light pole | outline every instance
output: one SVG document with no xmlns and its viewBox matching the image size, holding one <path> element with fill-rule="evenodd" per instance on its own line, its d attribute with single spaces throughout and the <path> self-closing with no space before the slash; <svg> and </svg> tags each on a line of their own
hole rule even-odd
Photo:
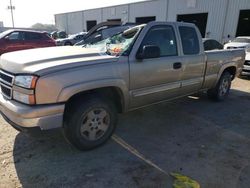
<svg viewBox="0 0 250 188">
<path fill-rule="evenodd" d="M 12 23 L 13 29 L 14 27 L 14 21 L 13 10 L 15 10 L 15 6 L 12 6 L 12 0 L 10 0 L 10 6 L 8 6 L 8 9 L 12 10 L 11 11 Z"/>
</svg>

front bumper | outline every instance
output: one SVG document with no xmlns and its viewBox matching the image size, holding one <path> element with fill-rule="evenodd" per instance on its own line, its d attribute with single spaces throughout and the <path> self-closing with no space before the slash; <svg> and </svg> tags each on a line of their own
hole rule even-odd
<svg viewBox="0 0 250 188">
<path fill-rule="evenodd" d="M 54 128 L 62 127 L 63 123 L 63 116 L 65 105 L 63 104 L 44 105 L 32 106 L 22 104 L 13 100 L 11 100 L 5 99 L 0 93 L 0 109 L 1 113 L 4 117 L 5 120 L 13 126 L 18 126 L 21 128 L 27 128 L 38 127 L 42 130 L 46 130 Z"/>
</svg>

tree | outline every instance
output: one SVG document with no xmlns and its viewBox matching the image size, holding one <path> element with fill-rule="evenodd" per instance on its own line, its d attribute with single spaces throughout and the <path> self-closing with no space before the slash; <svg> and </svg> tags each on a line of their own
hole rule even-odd
<svg viewBox="0 0 250 188">
<path fill-rule="evenodd" d="M 53 31 L 57 30 L 58 29 L 54 26 L 56 25 L 51 24 L 47 24 L 37 23 L 33 25 L 32 24 L 31 28 L 40 30 Z"/>
</svg>

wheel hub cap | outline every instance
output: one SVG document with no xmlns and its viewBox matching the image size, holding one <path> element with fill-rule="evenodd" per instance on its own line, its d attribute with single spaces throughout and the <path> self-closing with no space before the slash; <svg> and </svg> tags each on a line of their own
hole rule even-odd
<svg viewBox="0 0 250 188">
<path fill-rule="evenodd" d="M 85 139 L 93 141 L 97 140 L 103 136 L 107 130 L 109 126 L 110 120 L 110 116 L 107 111 L 103 108 L 97 108 L 91 110 L 84 115 L 82 124 L 80 129 L 81 133 L 81 134 Z"/>
</svg>

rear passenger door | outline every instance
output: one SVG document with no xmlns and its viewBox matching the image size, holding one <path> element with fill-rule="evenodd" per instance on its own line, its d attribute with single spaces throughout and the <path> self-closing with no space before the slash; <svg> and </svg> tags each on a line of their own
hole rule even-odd
<svg viewBox="0 0 250 188">
<path fill-rule="evenodd" d="M 42 34 L 33 32 L 25 32 L 24 37 L 26 45 L 26 49 L 36 48 L 43 47 L 44 47 L 45 44 L 44 43 L 45 39 L 44 41 L 43 38 Z"/>
<path fill-rule="evenodd" d="M 176 33 L 175 29 L 172 25 L 162 24 L 163 25 L 148 26 L 149 28 L 145 36 L 142 41 L 136 41 L 140 45 L 138 49 L 135 49 L 135 52 L 141 53 L 143 47 L 147 45 L 154 45 L 160 48 L 160 58 L 151 58 L 140 60 L 136 59 L 135 54 L 130 54 L 129 60 L 130 62 L 130 94 L 131 96 L 130 107 L 134 108 L 148 104 L 175 97 L 180 94 L 181 81 L 181 77 L 182 69 L 180 65 L 181 60 L 178 54 L 178 49 Z"/>
<path fill-rule="evenodd" d="M 180 62 L 182 63 L 182 69 L 183 71 L 181 75 L 181 93 L 184 95 L 191 93 L 197 92 L 202 86 L 205 69 L 205 58 L 204 51 L 202 47 L 202 42 L 198 38 L 202 38 L 197 35 L 199 31 L 195 27 L 189 26 L 178 26 L 182 47 L 181 58 Z"/>
</svg>

